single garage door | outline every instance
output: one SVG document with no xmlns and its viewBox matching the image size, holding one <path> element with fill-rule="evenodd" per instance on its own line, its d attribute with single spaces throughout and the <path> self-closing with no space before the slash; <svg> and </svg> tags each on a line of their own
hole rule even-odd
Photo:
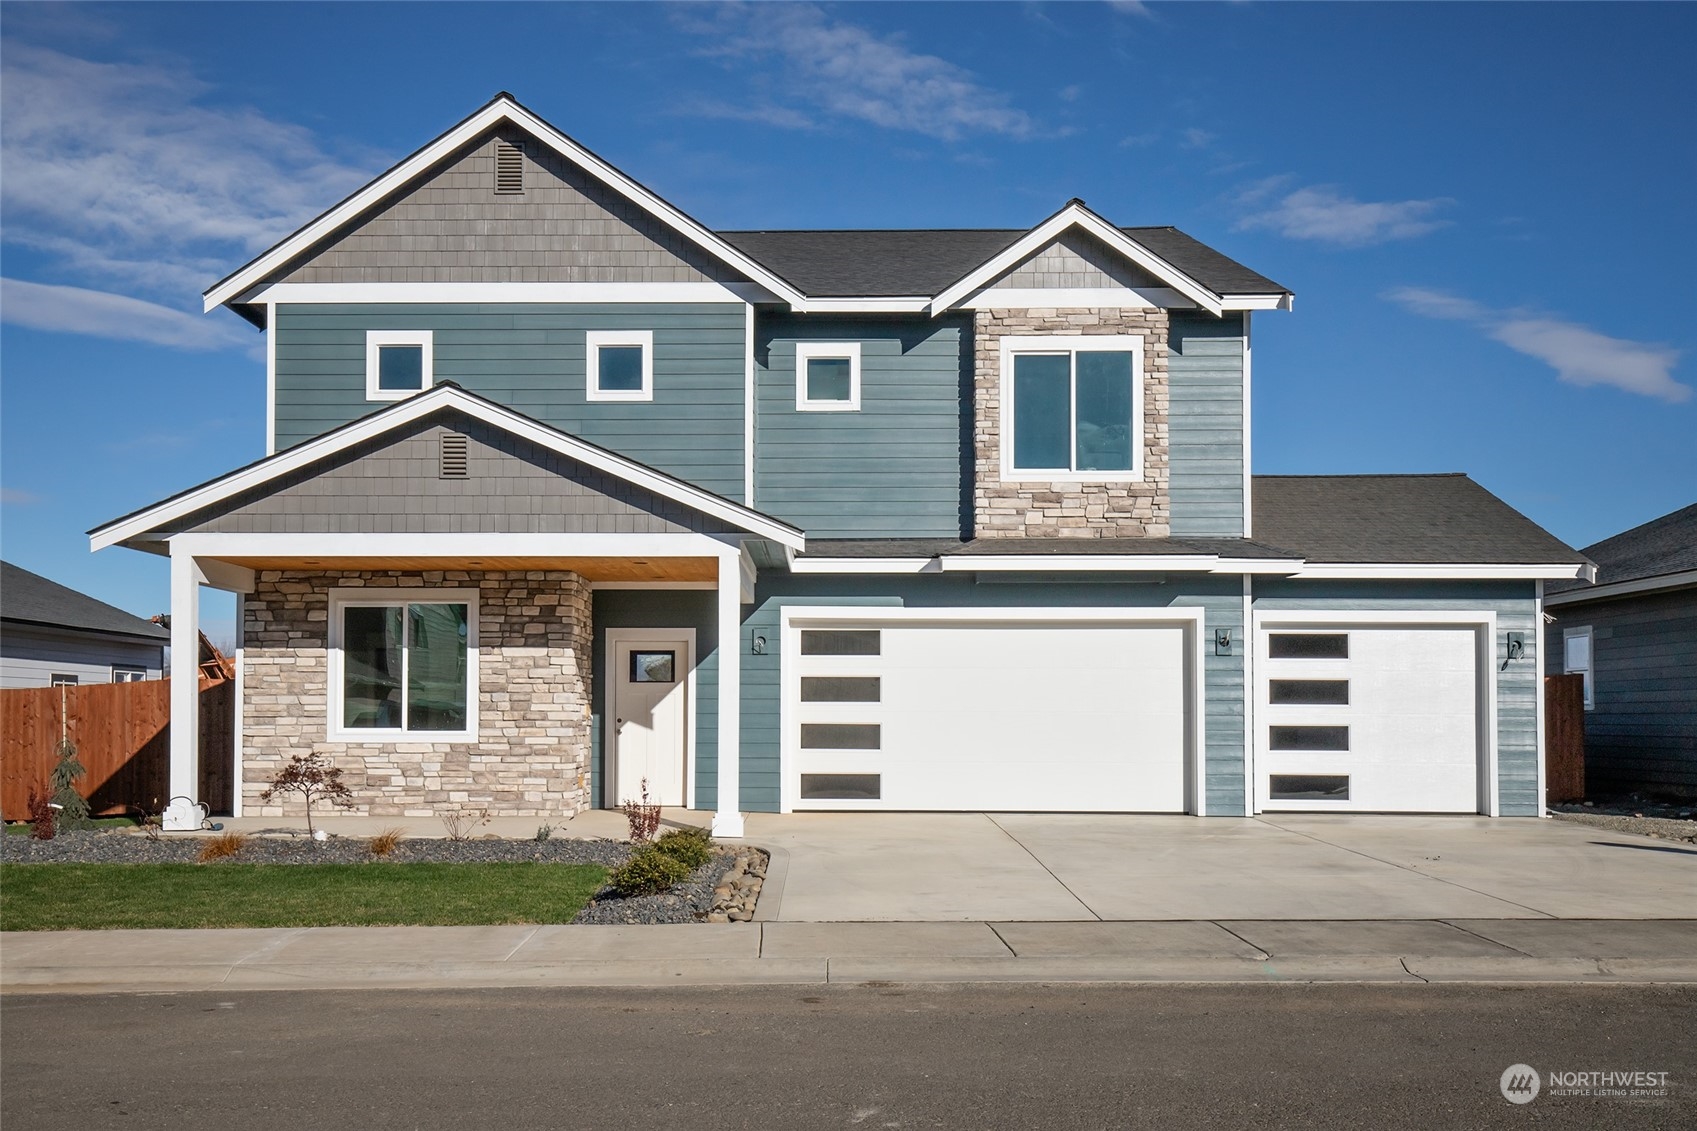
<svg viewBox="0 0 1697 1131">
<path fill-rule="evenodd" d="M 1481 709 L 1478 629 L 1472 626 L 1266 626 L 1257 634 L 1256 764 L 1261 809 L 1325 811 L 1481 812 Z"/>
<path fill-rule="evenodd" d="M 786 636 L 785 805 L 794 809 L 1184 812 L 1187 805 L 1190 629 L 1184 621 L 1153 623 L 928 622 L 923 620 L 813 621 L 797 617 Z"/>
</svg>

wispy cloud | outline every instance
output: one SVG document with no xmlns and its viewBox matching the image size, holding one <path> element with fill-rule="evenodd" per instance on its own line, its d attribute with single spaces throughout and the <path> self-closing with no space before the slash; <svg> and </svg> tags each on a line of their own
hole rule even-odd
<svg viewBox="0 0 1697 1131">
<path fill-rule="evenodd" d="M 768 59 L 777 64 L 776 76 L 758 75 L 759 83 L 771 82 L 781 98 L 755 98 L 751 118 L 796 129 L 813 124 L 820 115 L 867 122 L 888 129 L 909 130 L 948 141 L 976 135 L 996 135 L 1020 139 L 1035 135 L 1037 125 L 1029 115 L 1013 106 L 1009 96 L 978 81 L 969 71 L 940 57 L 911 50 L 899 36 L 885 36 L 832 16 L 813 4 L 732 4 L 705 14 L 698 8 L 682 8 L 678 18 L 711 44 L 703 53 L 720 57 L 739 72 Z"/>
<path fill-rule="evenodd" d="M 1448 198 L 1415 199 L 1396 201 L 1360 201 L 1329 185 L 1303 187 L 1277 194 L 1292 181 L 1287 175 L 1258 182 L 1239 194 L 1238 204 L 1256 209 L 1235 223 L 1238 230 L 1269 229 L 1289 238 L 1318 241 L 1348 247 L 1358 247 L 1417 237 L 1447 226 L 1451 222 L 1435 215 L 1455 202 Z"/>
<path fill-rule="evenodd" d="M 1688 401 L 1693 395 L 1692 387 L 1674 380 L 1672 372 L 1682 354 L 1674 347 L 1611 337 L 1576 322 L 1522 311 L 1493 309 L 1465 297 L 1427 288 L 1403 287 L 1387 292 L 1383 297 L 1418 315 L 1471 323 L 1489 338 L 1553 367 L 1562 382 L 1580 386 L 1607 386 L 1673 403 Z"/>
<path fill-rule="evenodd" d="M 244 331 L 237 320 L 226 318 L 216 319 L 123 295 L 77 287 L 43 284 L 7 278 L 0 280 L 0 318 L 8 323 L 44 331 L 87 335 L 199 351 L 239 348 L 255 350 L 259 339 L 252 331 Z"/>
<path fill-rule="evenodd" d="M 31 505 L 42 501 L 42 496 L 30 491 L 11 487 L 0 487 L 0 504 L 12 506 L 21 505 Z"/>
<path fill-rule="evenodd" d="M 1154 14 L 1143 0 L 1109 0 L 1109 6 L 1116 11 L 1127 14 L 1139 16 L 1148 19 L 1154 19 Z"/>
<path fill-rule="evenodd" d="M 332 153 L 311 131 L 241 106 L 215 104 L 212 89 L 172 62 L 97 62 L 14 39 L 9 37 L 0 70 L 7 124 L 0 138 L 0 214 L 5 244 L 32 253 L 31 273 L 111 292 L 107 310 L 126 313 L 118 336 L 203 349 L 230 345 L 214 331 L 191 332 L 166 315 L 198 309 L 198 291 L 364 181 L 385 160 L 369 152 Z M 27 295 L 36 326 L 62 320 L 48 313 L 48 298 L 87 310 L 99 292 L 72 287 Z M 93 325 L 65 325 L 67 332 L 89 332 Z"/>
<path fill-rule="evenodd" d="M 1192 127 L 1184 130 L 1181 136 L 1181 145 L 1187 149 L 1201 149 L 1206 148 L 1215 140 L 1217 135 L 1205 129 Z"/>
</svg>

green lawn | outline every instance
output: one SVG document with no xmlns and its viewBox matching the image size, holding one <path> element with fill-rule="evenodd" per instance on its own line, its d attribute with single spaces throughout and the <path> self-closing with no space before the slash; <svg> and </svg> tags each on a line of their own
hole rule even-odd
<svg viewBox="0 0 1697 1131">
<path fill-rule="evenodd" d="M 0 930 L 277 927 L 352 925 L 464 925 L 569 922 L 606 879 L 601 866 L 527 863 L 456 864 L 452 863 L 281 865 L 245 864 L 52 864 L 0 864 Z"/>
</svg>

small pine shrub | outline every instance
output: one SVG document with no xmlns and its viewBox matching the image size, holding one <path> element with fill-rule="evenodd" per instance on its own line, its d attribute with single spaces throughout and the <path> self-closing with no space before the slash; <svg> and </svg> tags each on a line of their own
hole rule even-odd
<svg viewBox="0 0 1697 1131">
<path fill-rule="evenodd" d="M 236 856 L 250 839 L 248 835 L 236 832 L 228 832 L 204 840 L 197 854 L 197 860 L 202 863 L 208 863 Z"/>
<path fill-rule="evenodd" d="M 368 849 L 374 857 L 388 857 L 403 840 L 405 829 L 400 827 L 393 827 L 383 831 L 371 838 L 368 844 Z"/>
<path fill-rule="evenodd" d="M 90 827 L 90 811 L 86 800 L 77 790 L 76 783 L 86 775 L 86 770 L 77 757 L 77 746 L 66 738 L 57 747 L 57 761 L 51 772 L 52 802 L 61 806 L 55 813 L 55 830 L 71 831 Z"/>
<path fill-rule="evenodd" d="M 657 849 L 679 861 L 692 871 L 707 863 L 711 858 L 711 835 L 706 829 L 692 827 L 672 829 L 661 835 L 654 844 Z"/>
<path fill-rule="evenodd" d="M 533 838 L 537 842 L 544 842 L 549 840 L 552 836 L 554 829 L 552 825 L 547 823 L 543 823 L 538 826 Z"/>
<path fill-rule="evenodd" d="M 639 849 L 624 863 L 613 869 L 609 877 L 609 885 L 619 893 L 628 896 L 655 894 L 665 891 L 686 879 L 692 870 L 674 857 L 649 844 Z"/>
</svg>

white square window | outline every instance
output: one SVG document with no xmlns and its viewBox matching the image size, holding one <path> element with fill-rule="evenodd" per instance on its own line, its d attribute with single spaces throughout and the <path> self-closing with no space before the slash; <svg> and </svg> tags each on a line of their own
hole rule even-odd
<svg viewBox="0 0 1697 1131">
<path fill-rule="evenodd" d="M 1106 482 L 1141 480 L 1143 465 L 1143 345 L 1141 337 L 1131 335 L 1006 337 L 1001 340 L 1002 472 L 1004 480 Z"/>
<path fill-rule="evenodd" d="M 860 408 L 861 370 L 860 343 L 798 342 L 796 346 L 796 406 L 798 411 L 856 411 Z"/>
<path fill-rule="evenodd" d="M 1593 657 L 1593 634 L 1590 626 L 1563 630 L 1564 673 L 1569 674 L 1582 674 L 1584 683 L 1583 692 L 1585 710 L 1590 710 L 1594 708 Z"/>
<path fill-rule="evenodd" d="M 653 332 L 645 331 L 591 331 L 586 333 L 586 399 L 593 401 L 651 401 L 653 397 Z"/>
<path fill-rule="evenodd" d="M 475 740 L 477 733 L 477 592 L 451 589 L 373 591 L 360 589 L 331 592 L 329 629 L 331 662 L 328 731 L 330 740 L 354 741 L 405 740 Z"/>
<path fill-rule="evenodd" d="M 431 387 L 433 376 L 433 332 L 427 331 L 372 330 L 366 333 L 366 358 L 367 400 L 390 401 L 405 399 Z"/>
<path fill-rule="evenodd" d="M 146 675 L 145 669 L 140 667 L 114 665 L 112 669 L 112 682 L 116 683 L 139 682 L 145 681 Z"/>
</svg>

